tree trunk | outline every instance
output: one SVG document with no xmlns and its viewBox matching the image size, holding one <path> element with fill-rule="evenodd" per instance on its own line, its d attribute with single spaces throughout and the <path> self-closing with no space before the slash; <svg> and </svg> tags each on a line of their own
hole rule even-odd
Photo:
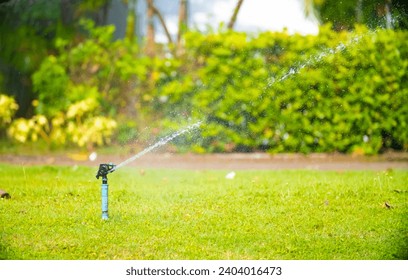
<svg viewBox="0 0 408 280">
<path fill-rule="evenodd" d="M 66 26 L 70 25 L 73 21 L 73 10 L 72 1 L 68 0 L 61 0 L 60 4 L 61 20 L 62 24 L 65 26 Z"/>
<path fill-rule="evenodd" d="M 165 32 L 167 39 L 168 39 L 168 43 L 171 44 L 173 43 L 171 36 L 169 32 L 166 24 L 163 17 L 159 11 L 154 5 L 153 7 L 154 13 L 156 14 L 160 21 Z"/>
<path fill-rule="evenodd" d="M 228 29 L 232 30 L 235 24 L 237 17 L 239 11 L 243 2 L 243 0 L 238 0 L 237 4 L 236 5 L 232 16 L 228 24 Z"/>
<path fill-rule="evenodd" d="M 147 40 L 146 45 L 146 54 L 151 57 L 155 56 L 155 37 L 154 18 L 154 9 L 153 0 L 147 0 L 147 21 L 148 21 L 147 25 L 147 29 L 146 40 Z"/>
<path fill-rule="evenodd" d="M 356 6 L 356 22 L 358 23 L 362 23 L 363 21 L 363 0 L 358 0 Z"/>
<path fill-rule="evenodd" d="M 306 17 L 310 16 L 313 12 L 314 6 L 313 0 L 304 0 L 304 10 Z"/>
<path fill-rule="evenodd" d="M 127 5 L 128 7 L 128 13 L 127 17 L 126 26 L 125 37 L 131 41 L 133 41 L 135 34 L 136 17 L 137 7 L 137 0 L 129 0 Z"/>
<path fill-rule="evenodd" d="M 392 21 L 391 8 L 391 0 L 386 0 L 385 7 L 386 26 L 387 29 L 392 29 L 393 27 Z"/>
<path fill-rule="evenodd" d="M 111 0 L 109 0 L 103 5 L 102 10 L 102 19 L 103 25 L 106 25 L 107 23 L 109 9 L 111 2 Z"/>
<path fill-rule="evenodd" d="M 187 9 L 187 0 L 180 0 L 179 13 L 178 29 L 177 42 L 177 53 L 179 56 L 182 52 L 182 36 L 186 30 L 188 25 L 187 20 L 188 20 Z"/>
</svg>

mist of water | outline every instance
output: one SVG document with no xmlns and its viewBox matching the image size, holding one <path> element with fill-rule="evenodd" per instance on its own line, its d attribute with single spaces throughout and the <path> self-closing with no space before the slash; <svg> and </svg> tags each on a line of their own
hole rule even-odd
<svg viewBox="0 0 408 280">
<path fill-rule="evenodd" d="M 270 78 L 267 85 L 264 90 L 269 88 L 276 83 L 281 82 L 289 78 L 294 75 L 298 74 L 302 69 L 315 64 L 321 61 L 326 57 L 330 55 L 333 55 L 340 52 L 345 50 L 348 47 L 354 44 L 358 43 L 362 36 L 358 36 L 351 38 L 348 42 L 339 44 L 335 47 L 326 49 L 322 51 L 318 54 L 310 57 L 304 62 L 296 66 L 292 66 L 286 73 L 279 77 L 275 78 L 274 77 Z"/>
<path fill-rule="evenodd" d="M 329 55 L 333 55 L 340 52 L 344 50 L 351 45 L 358 43 L 362 36 L 357 36 L 352 38 L 346 43 L 341 43 L 335 47 L 326 49 L 322 51 L 318 54 L 310 57 L 304 62 L 298 65 L 291 67 L 286 73 L 281 76 L 277 78 L 272 78 L 268 81 L 267 85 L 264 89 L 264 92 L 274 84 L 281 82 L 289 78 L 294 75 L 297 75 L 302 69 L 315 64 L 319 62 L 323 59 Z M 159 141 L 133 156 L 117 165 L 113 170 L 116 170 L 128 164 L 150 152 L 166 144 L 174 139 L 179 136 L 192 131 L 196 129 L 201 125 L 203 121 L 198 122 L 193 124 L 159 140 Z"/>
<path fill-rule="evenodd" d="M 195 123 L 175 132 L 159 140 L 159 141 L 152 145 L 148 147 L 142 151 L 126 160 L 118 164 L 113 170 L 116 170 L 130 163 L 148 153 L 166 144 L 174 139 L 179 136 L 192 131 L 200 127 L 202 121 L 198 121 L 200 122 Z"/>
</svg>

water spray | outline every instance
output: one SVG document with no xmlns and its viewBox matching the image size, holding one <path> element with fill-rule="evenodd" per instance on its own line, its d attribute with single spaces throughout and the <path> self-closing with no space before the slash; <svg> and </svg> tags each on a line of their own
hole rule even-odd
<svg viewBox="0 0 408 280">
<path fill-rule="evenodd" d="M 105 164 L 100 164 L 96 177 L 98 180 L 100 176 L 101 177 L 102 177 L 101 191 L 102 201 L 102 218 L 103 220 L 107 220 L 109 218 L 108 213 L 108 182 L 107 175 L 115 170 L 115 165 L 112 163 L 107 163 L 109 164 L 103 163 Z"/>
<path fill-rule="evenodd" d="M 142 151 L 126 160 L 116 165 L 112 163 L 108 163 L 100 164 L 96 177 L 98 180 L 100 176 L 102 179 L 101 192 L 102 198 L 102 219 L 105 220 L 109 219 L 108 212 L 108 182 L 107 175 L 137 159 L 146 154 L 161 146 L 162 146 L 171 141 L 175 138 L 181 135 L 191 131 L 197 128 L 201 125 L 202 121 L 200 121 L 176 132 L 168 136 L 161 139 L 156 143 L 148 147 Z"/>
</svg>

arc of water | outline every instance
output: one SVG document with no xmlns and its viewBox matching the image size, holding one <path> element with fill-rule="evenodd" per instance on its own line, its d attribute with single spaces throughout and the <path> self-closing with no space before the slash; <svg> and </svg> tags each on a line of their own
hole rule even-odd
<svg viewBox="0 0 408 280">
<path fill-rule="evenodd" d="M 329 48 L 324 50 L 318 54 L 310 57 L 307 61 L 297 66 L 294 66 L 289 69 L 285 74 L 280 77 L 276 78 L 271 78 L 264 89 L 265 92 L 268 89 L 274 84 L 278 82 L 281 82 L 287 79 L 293 75 L 295 75 L 299 73 L 303 68 L 313 65 L 318 62 L 320 61 L 327 56 L 335 54 L 344 50 L 351 45 L 359 42 L 361 38 L 361 34 L 350 39 L 348 42 L 344 43 L 339 43 L 336 47 L 332 48 Z"/>
<path fill-rule="evenodd" d="M 124 161 L 120 163 L 114 167 L 113 171 L 118 169 L 141 157 L 146 154 L 158 148 L 159 147 L 164 145 L 181 135 L 191 131 L 198 128 L 201 125 L 202 121 L 193 124 L 185 128 L 175 132 L 159 140 L 159 141 L 143 150 L 137 154 Z"/>
<path fill-rule="evenodd" d="M 271 79 L 263 90 L 263 93 L 273 85 L 277 82 L 281 82 L 292 76 L 297 74 L 304 68 L 312 65 L 320 61 L 325 57 L 329 55 L 339 53 L 337 52 L 343 51 L 347 47 L 352 44 L 358 43 L 362 36 L 357 36 L 345 43 L 341 43 L 335 47 L 327 49 L 323 51 L 317 55 L 311 57 L 305 62 L 297 66 L 294 66 L 289 69 L 290 70 L 280 77 Z M 112 171 L 116 170 L 124 166 L 148 153 L 157 148 L 164 145 L 172 140 L 177 137 L 192 130 L 197 128 L 201 125 L 202 121 L 198 122 L 161 139 L 157 142 L 135 155 L 117 165 Z"/>
</svg>

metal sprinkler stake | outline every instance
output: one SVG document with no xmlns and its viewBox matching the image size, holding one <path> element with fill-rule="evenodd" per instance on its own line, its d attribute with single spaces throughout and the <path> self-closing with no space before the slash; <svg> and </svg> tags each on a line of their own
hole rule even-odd
<svg viewBox="0 0 408 280">
<path fill-rule="evenodd" d="M 108 182 L 107 175 L 115 170 L 116 165 L 112 163 L 107 163 L 109 164 L 104 163 L 106 164 L 100 164 L 99 169 L 97 173 L 96 178 L 99 179 L 99 177 L 102 177 L 101 193 L 102 197 L 102 219 L 107 221 L 108 217 Z"/>
</svg>

